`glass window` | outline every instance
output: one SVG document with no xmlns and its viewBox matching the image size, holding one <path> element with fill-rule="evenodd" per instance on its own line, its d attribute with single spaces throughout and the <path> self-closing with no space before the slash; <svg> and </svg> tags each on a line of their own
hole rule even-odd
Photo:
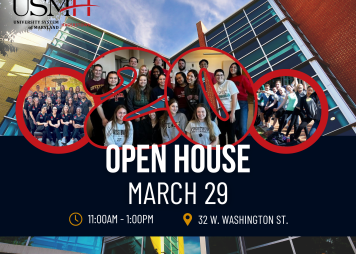
<svg viewBox="0 0 356 254">
<path fill-rule="evenodd" d="M 213 46 L 217 43 L 224 39 L 225 37 L 226 39 L 226 32 L 224 31 L 218 35 L 210 40 L 210 41 L 207 42 L 207 45 L 212 46 Z"/>
<path fill-rule="evenodd" d="M 231 42 L 239 38 L 245 34 L 247 34 L 247 33 L 252 31 L 252 30 L 249 24 L 247 24 L 239 30 L 234 32 L 231 34 L 229 34 L 229 37 Z"/>
<path fill-rule="evenodd" d="M 255 31 L 256 35 L 257 35 L 269 28 L 281 20 L 279 18 L 278 16 L 274 16 L 274 17 L 261 25 L 259 27 L 255 28 Z"/>
<path fill-rule="evenodd" d="M 330 109 L 331 109 L 337 106 L 337 105 L 333 99 L 328 91 L 326 91 L 324 92 L 327 99 L 328 104 L 329 108 Z"/>
<path fill-rule="evenodd" d="M 269 68 L 264 71 L 253 77 L 252 80 L 254 83 L 261 77 L 266 74 L 270 72 L 271 72 L 270 68 Z"/>
<path fill-rule="evenodd" d="M 266 59 L 264 58 L 263 58 L 250 66 L 246 68 L 248 73 L 249 73 L 251 77 L 266 69 L 267 68 L 269 68 L 269 66 Z"/>
<path fill-rule="evenodd" d="M 56 50 L 49 48 L 46 52 L 45 54 L 55 58 L 62 61 L 67 62 L 83 69 L 84 69 L 88 66 L 90 62 L 82 60 L 71 55 L 62 51 Z"/>
<path fill-rule="evenodd" d="M 246 16 L 245 15 L 243 12 L 241 12 L 237 14 L 229 20 L 225 22 L 225 26 L 226 28 L 228 27 L 237 21 Z"/>
<path fill-rule="evenodd" d="M 297 70 L 306 74 L 310 76 L 314 76 L 316 74 L 312 66 L 308 63 L 307 65 L 302 67 L 298 69 Z"/>
<path fill-rule="evenodd" d="M 37 65 L 33 73 L 31 74 L 34 75 L 42 70 L 46 69 L 42 67 Z"/>
<path fill-rule="evenodd" d="M 270 4 L 267 1 L 266 3 L 260 6 L 260 7 L 249 14 L 248 15 L 249 20 L 252 20 L 267 10 L 272 8 Z"/>
<path fill-rule="evenodd" d="M 318 76 L 315 76 L 314 79 L 320 86 L 324 91 L 326 88 Z"/>
<path fill-rule="evenodd" d="M 247 254 L 293 254 L 292 248 L 290 243 L 289 241 L 285 241 L 283 242 L 277 243 L 265 246 L 260 248 L 249 250 L 248 249 Z"/>
<path fill-rule="evenodd" d="M 91 42 L 97 44 L 99 44 L 100 40 L 100 38 L 92 36 L 88 34 L 73 28 L 67 27 L 66 28 L 65 26 L 64 31 L 68 33 L 79 37 L 83 39 Z"/>
<path fill-rule="evenodd" d="M 244 67 L 245 65 L 245 67 L 256 61 L 261 58 L 265 56 L 264 55 L 261 49 L 258 49 L 256 50 L 250 54 L 246 56 L 239 60 Z"/>
<path fill-rule="evenodd" d="M 101 249 L 102 237 L 59 237 L 39 236 L 35 236 L 37 237 L 32 237 L 30 242 L 30 246 L 36 247 L 40 247 L 54 249 L 79 252 L 89 254 L 101 254 Z M 96 243 L 100 243 L 99 245 Z"/>
<path fill-rule="evenodd" d="M 220 26 L 211 31 L 209 31 L 206 35 L 206 39 L 207 41 L 216 35 L 222 32 L 223 30 L 224 32 L 224 27 L 225 26 L 221 25 Z"/>
<path fill-rule="evenodd" d="M 253 28 L 255 28 L 272 17 L 276 15 L 275 11 L 272 9 L 268 11 L 251 22 L 251 26 L 252 24 Z"/>
<path fill-rule="evenodd" d="M 102 47 L 106 48 L 110 50 L 114 49 L 119 48 L 119 46 L 109 43 L 103 40 L 102 41 L 100 45 Z"/>
<path fill-rule="evenodd" d="M 73 69 L 82 73 L 84 73 L 84 70 L 75 68 L 74 66 L 68 65 L 62 62 L 56 61 L 58 60 L 48 58 L 44 56 L 43 57 L 41 61 L 40 65 L 42 65 L 47 68 L 58 67 L 64 67 L 68 68 Z"/>
<path fill-rule="evenodd" d="M 245 243 L 247 249 L 253 247 L 269 243 L 283 239 L 289 238 L 285 236 L 281 236 L 279 237 L 244 237 Z"/>
<path fill-rule="evenodd" d="M 209 237 L 209 242 L 210 254 L 229 254 L 233 253 L 236 254 L 240 254 L 240 248 L 238 240 L 238 237 Z"/>
<path fill-rule="evenodd" d="M 249 32 L 249 33 L 231 43 L 233 49 L 236 49 L 237 48 L 248 41 L 254 38 L 254 35 L 252 31 Z M 231 38 L 230 36 L 230 40 L 231 42 Z"/>
<path fill-rule="evenodd" d="M 104 49 L 100 47 L 99 48 L 97 54 L 98 55 L 100 55 L 108 51 L 109 50 Z"/>
<path fill-rule="evenodd" d="M 268 54 L 274 50 L 287 43 L 293 40 L 292 36 L 287 32 L 284 33 L 280 35 L 276 38 L 266 44 L 262 46 L 266 54 Z"/>
<path fill-rule="evenodd" d="M 266 34 L 260 37 L 259 38 L 260 42 L 262 45 L 269 41 L 280 34 L 286 31 L 288 31 L 282 23 L 278 25 L 274 28 L 274 29 L 270 31 Z"/>
<path fill-rule="evenodd" d="M 100 37 L 102 36 L 102 31 L 100 31 L 90 26 L 79 26 L 80 30 L 82 30 L 97 36 Z M 65 23 L 70 24 L 74 23 L 75 24 L 81 23 L 81 22 L 71 18 L 72 17 L 68 17 L 65 22 Z M 89 24 L 84 22 L 83 24 Z M 77 27 L 76 25 L 75 27 Z"/>
<path fill-rule="evenodd" d="M 289 43 L 278 50 L 268 55 L 268 60 L 270 61 L 271 65 L 273 65 L 287 57 L 300 50 L 296 43 L 295 42 L 291 42 Z"/>
<path fill-rule="evenodd" d="M 25 245 L 28 239 L 28 236 L 15 236 L 13 237 L 0 237 L 0 241 L 1 243 L 5 243 L 17 245 Z M 14 136 L 12 135 L 5 135 L 8 136 Z"/>
<path fill-rule="evenodd" d="M 257 41 L 258 40 L 253 40 L 252 43 L 250 43 L 239 50 L 234 52 L 235 56 L 236 59 L 240 59 L 241 58 L 252 51 L 259 47 L 259 45 Z"/>
<path fill-rule="evenodd" d="M 81 56 L 90 60 L 94 59 L 94 54 L 69 44 L 68 44 L 65 42 L 54 39 L 52 43 L 52 45 L 57 46 L 55 47 L 61 48 L 65 50 L 69 51 L 73 53 Z"/>
<path fill-rule="evenodd" d="M 253 11 L 264 3 L 268 1 L 266 0 L 261 0 L 257 1 L 253 4 L 245 9 L 245 12 L 248 14 Z"/>
<path fill-rule="evenodd" d="M 345 101 L 350 107 L 356 107 L 355 104 L 348 94 L 342 91 L 338 90 L 339 93 Z"/>
<path fill-rule="evenodd" d="M 103 39 L 107 40 L 108 41 L 121 47 L 137 47 L 136 45 L 127 43 L 121 40 L 110 35 L 105 33 Z"/>
<path fill-rule="evenodd" d="M 227 28 L 226 29 L 228 34 L 230 34 L 241 28 L 248 23 L 247 18 L 243 18 L 243 19 L 237 22 L 231 26 Z"/>
<path fill-rule="evenodd" d="M 311 254 L 321 254 L 325 253 L 332 254 L 354 254 L 350 243 L 346 237 L 301 237 L 292 240 L 296 253 Z"/>
<path fill-rule="evenodd" d="M 216 48 L 221 49 L 229 45 L 229 42 L 228 38 L 226 38 L 216 44 L 212 46 L 212 47 Z M 231 49 L 230 50 L 231 52 Z"/>
<path fill-rule="evenodd" d="M 348 122 L 343 114 L 339 108 L 337 108 L 329 112 L 328 119 L 328 121 L 323 134 L 325 134 L 340 128 L 345 126 L 348 125 Z"/>
<path fill-rule="evenodd" d="M 291 69 L 297 65 L 305 61 L 306 61 L 306 59 L 304 55 L 300 52 L 301 53 L 297 53 L 290 57 L 289 57 L 283 61 L 279 63 L 274 66 L 272 66 L 274 70 L 283 69 Z"/>
<path fill-rule="evenodd" d="M 94 52 L 96 52 L 97 46 L 94 45 L 81 40 L 77 38 L 66 33 L 64 33 L 60 31 L 57 35 L 56 38 L 60 39 L 60 40 L 68 42 L 73 44 L 77 46 L 88 50 Z"/>
</svg>

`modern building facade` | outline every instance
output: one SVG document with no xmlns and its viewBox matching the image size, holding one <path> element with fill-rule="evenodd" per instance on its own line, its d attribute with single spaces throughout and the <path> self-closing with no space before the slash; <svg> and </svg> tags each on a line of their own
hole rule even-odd
<svg viewBox="0 0 356 254">
<path fill-rule="evenodd" d="M 356 237 L 329 237 L 325 236 L 321 237 L 247 237 L 189 237 L 167 236 L 139 236 L 133 237 L 123 236 L 111 237 L 0 237 L 0 253 L 4 253 L 4 250 L 14 249 L 14 245 L 37 247 L 37 253 L 32 250 L 21 249 L 17 248 L 18 252 L 6 252 L 13 253 L 67 254 L 79 253 L 94 254 L 199 254 L 356 254 L 356 250 L 355 245 L 356 241 Z M 194 244 L 188 243 L 187 238 L 197 238 Z M 66 252 L 52 252 L 49 250 L 60 250 Z M 40 251 L 40 248 L 47 249 L 48 251 Z"/>
<path fill-rule="evenodd" d="M 328 101 L 329 120 L 323 135 L 355 136 L 356 126 L 356 105 L 343 86 L 329 68 L 333 65 L 332 61 L 336 59 L 337 64 L 342 61 L 342 57 L 337 58 L 328 58 L 332 49 L 326 50 L 318 45 L 321 44 L 316 40 L 318 47 L 314 47 L 307 37 L 312 36 L 313 29 L 308 28 L 314 24 L 310 19 L 303 19 L 304 15 L 298 15 L 311 5 L 301 5 L 300 1 L 254 0 L 224 20 L 208 31 L 200 21 L 197 25 L 198 31 L 197 39 L 172 56 L 169 61 L 173 63 L 179 55 L 190 49 L 202 46 L 206 46 L 220 49 L 232 55 L 242 63 L 254 82 L 264 75 L 272 71 L 282 69 L 291 69 L 298 70 L 311 76 L 323 89 Z M 83 73 L 87 65 L 98 56 L 109 50 L 124 46 L 143 47 L 131 41 L 95 26 L 71 27 L 63 26 L 47 49 L 40 62 L 32 73 L 32 76 L 43 69 L 60 66 L 74 69 Z M 80 23 L 86 23 L 85 21 L 72 17 L 67 17 L 65 24 Z M 0 127 L 0 135 L 4 135 L 6 128 L 3 123 Z M 340 78 L 349 86 L 349 80 L 340 74 Z M 340 43 L 333 45 L 332 53 L 337 50 Z M 155 107 L 164 107 L 163 102 Z M 293 8 L 295 2 L 298 12 Z M 308 36 L 303 33 L 304 26 Z M 348 30 L 349 34 L 353 35 L 352 30 Z M 293 20 L 294 15 L 299 21 Z M 340 65 L 335 71 L 340 71 Z M 319 48 L 323 55 L 318 53 Z M 327 58 L 327 63 L 323 57 Z"/>
</svg>

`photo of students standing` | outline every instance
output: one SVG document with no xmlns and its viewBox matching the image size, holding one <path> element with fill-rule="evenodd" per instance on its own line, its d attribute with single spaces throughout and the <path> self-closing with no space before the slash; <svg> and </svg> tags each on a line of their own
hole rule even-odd
<svg viewBox="0 0 356 254">
<path fill-rule="evenodd" d="M 165 111 L 163 115 L 161 116 L 160 121 L 160 125 L 162 138 L 162 142 L 164 143 L 168 142 L 176 137 L 179 133 L 179 131 L 172 122 L 172 121 L 167 112 Z M 172 115 L 174 120 L 177 124 L 181 130 L 185 130 L 188 121 L 187 120 L 186 116 L 182 113 L 178 112 L 178 104 L 177 100 L 173 98 L 168 102 L 169 106 L 169 109 Z"/>
<path fill-rule="evenodd" d="M 211 120 L 210 113 L 207 106 L 201 103 L 202 104 L 198 104 L 193 116 L 192 120 L 190 121 L 185 129 L 187 136 L 196 142 L 203 145 L 207 145 L 216 146 L 218 141 L 218 137 L 221 133 L 218 127 L 215 122 Z"/>
<path fill-rule="evenodd" d="M 132 145 L 133 141 L 133 134 L 134 132 L 133 127 L 131 121 L 123 121 L 124 116 L 128 113 L 127 112 L 126 108 L 124 105 L 120 105 L 115 109 L 114 114 L 112 120 L 106 125 L 105 130 L 105 141 L 104 145 L 106 146 L 113 145 L 118 145 L 116 146 L 121 147 L 124 145 Z"/>
<path fill-rule="evenodd" d="M 154 145 L 162 144 L 162 138 L 161 133 L 160 122 L 157 115 L 158 112 L 154 112 L 147 115 L 149 116 L 144 119 L 144 120 L 140 121 L 139 131 L 140 132 L 136 134 L 139 135 L 138 142 L 141 145 L 146 144 L 151 146 Z"/>
<path fill-rule="evenodd" d="M 236 86 L 232 81 L 225 79 L 225 75 L 223 69 L 217 69 L 214 74 L 217 82 L 214 87 L 218 96 L 222 103 L 222 105 L 218 105 L 220 113 L 221 115 L 223 112 L 221 106 L 223 105 L 228 113 L 229 117 L 229 121 L 223 121 L 218 118 L 218 126 L 221 132 L 219 136 L 220 145 L 222 146 L 226 144 L 226 134 L 227 136 L 228 144 L 232 144 L 235 142 L 235 138 L 236 120 L 238 116 L 237 111 L 240 109 L 239 104 L 237 99 L 237 95 L 239 91 Z"/>
</svg>

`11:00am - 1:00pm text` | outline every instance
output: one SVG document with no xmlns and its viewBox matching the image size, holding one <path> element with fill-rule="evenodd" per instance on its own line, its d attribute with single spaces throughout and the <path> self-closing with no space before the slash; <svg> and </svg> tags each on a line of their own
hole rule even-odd
<svg viewBox="0 0 356 254">
<path fill-rule="evenodd" d="M 120 221 L 125 221 L 129 224 L 153 224 L 153 215 L 126 215 L 126 220 L 122 218 L 118 219 L 118 215 L 88 215 L 89 220 L 89 224 L 116 224 Z"/>
</svg>

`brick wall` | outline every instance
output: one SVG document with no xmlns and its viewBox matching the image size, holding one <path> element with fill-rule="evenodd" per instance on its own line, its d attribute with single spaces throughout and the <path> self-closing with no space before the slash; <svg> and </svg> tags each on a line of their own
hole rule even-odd
<svg viewBox="0 0 356 254">
<path fill-rule="evenodd" d="M 299 25 L 300 28 L 323 59 L 329 64 L 331 70 L 354 101 L 356 101 L 356 12 L 356 0 L 346 0 L 342 1 L 328 0 L 279 0 L 286 10 Z"/>
</svg>

